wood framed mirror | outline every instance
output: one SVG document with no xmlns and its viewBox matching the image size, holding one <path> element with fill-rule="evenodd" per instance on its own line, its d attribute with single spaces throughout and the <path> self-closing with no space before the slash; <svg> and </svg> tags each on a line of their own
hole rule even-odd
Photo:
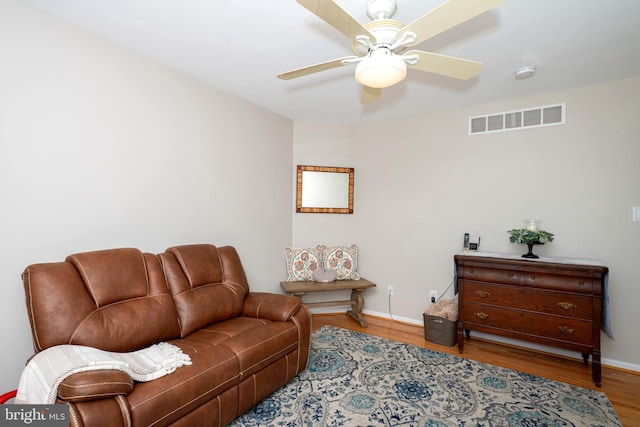
<svg viewBox="0 0 640 427">
<path fill-rule="evenodd" d="M 296 205 L 296 213 L 330 213 L 353 214 L 354 176 L 354 168 L 318 166 L 298 165 L 297 170 Z"/>
</svg>

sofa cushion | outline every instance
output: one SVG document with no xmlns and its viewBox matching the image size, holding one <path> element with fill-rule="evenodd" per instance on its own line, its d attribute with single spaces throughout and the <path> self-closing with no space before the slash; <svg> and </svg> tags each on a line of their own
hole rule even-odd
<svg viewBox="0 0 640 427">
<path fill-rule="evenodd" d="M 32 265 L 26 268 L 23 274 L 28 313 L 30 318 L 35 348 L 39 351 L 55 345 L 66 344 L 84 345 L 109 351 L 122 352 L 134 351 L 159 342 L 179 337 L 179 326 L 174 303 L 163 276 L 159 261 L 155 255 L 143 253 L 136 249 L 124 248 L 74 254 L 69 256 L 65 262 Z"/>
<path fill-rule="evenodd" d="M 188 338 L 169 341 L 191 357 L 192 364 L 183 366 L 170 374 L 152 381 L 136 383 L 135 388 L 127 397 L 134 426 L 168 425 L 212 399 L 226 391 L 235 388 L 239 381 L 239 372 L 238 359 L 235 353 L 223 346 L 213 346 L 208 343 L 195 342 Z"/>
<path fill-rule="evenodd" d="M 297 350 L 300 343 L 299 329 L 294 322 L 274 322 L 264 319 L 259 319 L 248 317 L 238 317 L 226 321 L 218 322 L 201 329 L 178 341 L 181 346 L 191 346 L 205 352 L 209 348 L 227 347 L 237 356 L 240 376 L 245 377 L 253 374 L 278 359 Z"/>
<path fill-rule="evenodd" d="M 248 317 L 237 317 L 210 325 L 195 331 L 185 338 L 185 342 L 196 343 L 201 346 L 209 345 L 211 346 L 218 345 L 228 339 L 243 333 L 254 328 L 263 326 L 271 321 Z"/>
<path fill-rule="evenodd" d="M 241 315 L 245 297 L 249 290 L 245 274 L 236 251 L 231 247 L 217 247 L 207 244 L 197 244 L 172 247 L 164 253 L 159 255 L 170 291 L 173 296 L 179 318 L 182 337 L 186 336 L 200 328 Z"/>
<path fill-rule="evenodd" d="M 237 355 L 239 363 L 241 377 L 245 377 L 253 374 L 286 355 L 297 350 L 300 343 L 299 332 L 295 324 L 291 322 L 270 322 L 261 327 L 257 327 L 242 333 L 228 339 L 219 345 L 229 348 Z"/>
<path fill-rule="evenodd" d="M 149 284 L 148 285 L 146 265 L 143 254 L 138 249 L 117 249 L 73 254 L 68 256 L 66 260 L 75 266 L 79 274 L 95 302 L 97 306 L 102 307 L 114 303 L 146 296 Z"/>
</svg>

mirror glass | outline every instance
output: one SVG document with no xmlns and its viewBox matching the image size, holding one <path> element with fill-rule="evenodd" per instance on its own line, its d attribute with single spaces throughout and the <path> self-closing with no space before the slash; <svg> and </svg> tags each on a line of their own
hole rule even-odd
<svg viewBox="0 0 640 427">
<path fill-rule="evenodd" d="M 353 200 L 354 168 L 298 165 L 297 170 L 297 191 L 296 212 L 303 213 L 353 213 Z"/>
</svg>

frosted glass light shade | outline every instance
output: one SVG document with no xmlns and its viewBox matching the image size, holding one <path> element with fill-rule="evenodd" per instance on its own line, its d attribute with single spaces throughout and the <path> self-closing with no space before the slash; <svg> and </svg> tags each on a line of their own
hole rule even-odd
<svg viewBox="0 0 640 427">
<path fill-rule="evenodd" d="M 358 63 L 355 70 L 355 79 L 363 85 L 373 88 L 384 88 L 389 87 L 401 81 L 406 77 L 407 69 L 406 62 L 399 57 L 390 53 L 386 50 L 380 49 Z"/>
</svg>

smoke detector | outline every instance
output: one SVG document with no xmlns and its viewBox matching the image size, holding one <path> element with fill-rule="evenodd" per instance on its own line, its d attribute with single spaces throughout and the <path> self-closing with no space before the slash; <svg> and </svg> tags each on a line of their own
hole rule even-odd
<svg viewBox="0 0 640 427">
<path fill-rule="evenodd" d="M 520 80 L 522 80 L 530 78 L 534 76 L 536 71 L 536 68 L 532 66 L 524 66 L 515 70 L 514 75 L 515 79 Z"/>
</svg>

